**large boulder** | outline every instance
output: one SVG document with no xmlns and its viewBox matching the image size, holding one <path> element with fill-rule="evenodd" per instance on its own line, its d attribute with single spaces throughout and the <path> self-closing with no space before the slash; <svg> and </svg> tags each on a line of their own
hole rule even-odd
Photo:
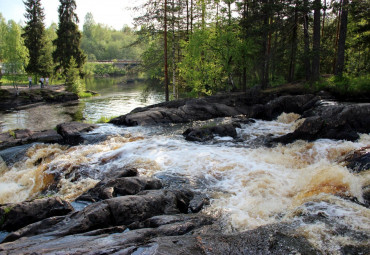
<svg viewBox="0 0 370 255">
<path fill-rule="evenodd" d="M 134 195 L 141 191 L 146 190 L 160 189 L 162 186 L 161 182 L 157 179 L 148 177 L 123 177 L 119 178 L 111 179 L 104 180 L 100 182 L 93 188 L 89 190 L 76 199 L 81 200 L 95 202 L 106 199 L 109 199 L 117 196 Z"/>
<path fill-rule="evenodd" d="M 236 116 L 242 114 L 249 118 L 273 119 L 283 112 L 289 112 L 302 113 L 311 107 L 320 98 L 310 94 L 306 95 L 287 95 L 279 97 L 279 95 L 267 95 L 248 93 L 238 93 L 240 94 L 219 95 L 197 99 L 178 100 L 141 108 L 137 108 L 130 113 L 111 120 L 110 123 L 118 125 L 136 126 L 137 125 L 150 125 L 168 123 L 185 123 L 200 120 L 206 120 L 214 118 Z"/>
<path fill-rule="evenodd" d="M 303 123 L 293 132 L 281 137 L 274 139 L 274 142 L 289 143 L 299 139 L 311 141 L 321 138 L 337 139 L 353 141 L 359 138 L 358 133 L 370 133 L 370 103 L 365 104 L 349 104 L 333 105 L 322 107 L 317 111 L 313 111 L 315 115 L 307 117 Z"/>
<path fill-rule="evenodd" d="M 55 130 L 33 131 L 26 129 L 19 129 L 15 130 L 9 131 L 0 134 L 0 151 L 11 147 L 28 144 L 33 143 L 59 143 L 63 140 L 62 136 L 58 134 Z"/>
<path fill-rule="evenodd" d="M 57 125 L 57 132 L 63 137 L 64 143 L 71 145 L 77 145 L 83 142 L 84 140 L 82 136 L 83 133 L 93 131 L 97 126 L 93 124 L 82 123 L 78 122 L 67 122 L 69 123 L 64 123 Z"/>
<path fill-rule="evenodd" d="M 183 134 L 184 135 L 186 140 L 191 141 L 196 141 L 201 142 L 205 141 L 210 140 L 216 135 L 223 137 L 228 136 L 235 138 L 237 137 L 237 133 L 235 127 L 235 125 L 239 127 L 241 126 L 236 124 L 222 124 L 223 125 L 210 126 L 191 128 L 187 129 Z"/>
<path fill-rule="evenodd" d="M 73 211 L 73 207 L 71 206 L 69 202 L 63 200 L 57 197 L 49 198 L 37 199 L 29 202 L 25 202 L 14 204 L 5 204 L 0 206 L 0 213 L 1 223 L 0 230 L 13 231 L 23 227 L 27 225 L 44 219 L 49 217 L 56 216 L 65 215 Z"/>
<path fill-rule="evenodd" d="M 46 219 L 40 222 L 19 230 L 15 233 L 10 235 L 6 240 L 14 240 L 23 236 L 27 236 L 37 234 L 46 234 L 49 236 L 64 236 L 117 226 L 124 226 L 133 227 L 138 226 L 145 220 L 157 215 L 172 214 L 187 213 L 190 201 L 193 197 L 193 193 L 189 191 L 149 190 L 151 191 L 144 191 L 136 195 L 123 196 L 105 200 L 91 204 L 82 210 L 77 212 L 72 213 L 63 218 Z"/>
</svg>

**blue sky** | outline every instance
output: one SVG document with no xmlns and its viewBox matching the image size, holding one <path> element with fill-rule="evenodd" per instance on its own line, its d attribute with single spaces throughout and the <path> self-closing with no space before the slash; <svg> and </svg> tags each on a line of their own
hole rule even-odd
<svg viewBox="0 0 370 255">
<path fill-rule="evenodd" d="M 143 0 L 101 0 L 76 0 L 77 6 L 76 11 L 80 21 L 79 26 L 82 27 L 86 13 L 90 12 L 94 15 L 95 22 L 105 24 L 118 30 L 122 28 L 126 24 L 130 26 L 134 17 L 137 15 L 131 10 L 126 9 L 131 8 L 136 6 L 143 2 Z M 0 11 L 6 20 L 12 19 L 17 22 L 24 22 L 24 16 L 25 10 L 23 0 L 0 0 Z M 57 11 L 59 4 L 59 0 L 43 0 L 41 1 L 45 14 L 45 25 L 48 26 L 53 22 L 58 23 L 58 16 Z"/>
</svg>

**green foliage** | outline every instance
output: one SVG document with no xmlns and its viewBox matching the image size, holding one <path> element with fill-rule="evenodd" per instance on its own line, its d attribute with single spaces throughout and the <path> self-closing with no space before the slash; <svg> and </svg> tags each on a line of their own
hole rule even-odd
<svg viewBox="0 0 370 255">
<path fill-rule="evenodd" d="M 77 94 L 84 92 L 85 88 L 83 81 L 80 79 L 78 66 L 73 57 L 72 57 L 66 70 L 65 77 L 65 82 L 66 90 Z"/>
<path fill-rule="evenodd" d="M 104 116 L 100 116 L 102 117 L 95 123 L 107 123 L 111 120 L 117 117 L 117 116 L 108 117 Z"/>
<path fill-rule="evenodd" d="M 139 60 L 142 52 L 143 45 L 138 42 L 138 37 L 136 33 L 128 27 L 123 27 L 123 29 L 119 31 L 113 29 L 107 26 L 100 24 L 96 24 L 91 13 L 87 13 L 85 18 L 81 43 L 81 47 L 87 56 L 89 61 L 101 60 L 126 59 Z"/>
<path fill-rule="evenodd" d="M 53 42 L 56 47 L 55 51 L 53 53 L 53 58 L 56 65 L 55 69 L 65 75 L 70 64 L 71 58 L 74 58 L 80 76 L 83 76 L 83 66 L 86 60 L 86 56 L 85 55 L 80 48 L 81 34 L 76 23 L 78 22 L 78 18 L 75 12 L 76 6 L 75 0 L 60 0 L 60 5 L 58 10 L 59 16 L 59 25 L 57 31 L 57 38 Z"/>
<path fill-rule="evenodd" d="M 346 95 L 366 93 L 370 93 L 370 75 L 369 74 L 357 77 L 353 76 L 343 75 L 342 77 L 332 76 L 331 77 L 322 79 L 314 84 L 316 90 L 328 90 L 339 94 Z"/>
<path fill-rule="evenodd" d="M 51 51 L 47 49 L 47 39 L 45 31 L 45 27 L 43 21 L 45 16 L 41 4 L 41 0 L 29 0 L 24 2 L 26 8 L 26 12 L 25 16 L 27 20 L 23 35 L 25 45 L 28 49 L 29 55 L 29 61 L 26 67 L 26 71 L 29 73 L 38 75 L 43 76 L 50 76 L 52 72 L 52 60 Z"/>
</svg>

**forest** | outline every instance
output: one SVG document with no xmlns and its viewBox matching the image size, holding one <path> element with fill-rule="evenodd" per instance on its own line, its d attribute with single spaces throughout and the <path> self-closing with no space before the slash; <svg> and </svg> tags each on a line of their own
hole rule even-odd
<svg viewBox="0 0 370 255">
<path fill-rule="evenodd" d="M 147 78 L 158 82 L 166 92 L 166 100 L 184 95 L 194 97 L 214 94 L 219 92 L 244 91 L 248 88 L 256 86 L 263 88 L 273 87 L 288 83 L 303 83 L 311 87 L 329 86 L 344 92 L 358 92 L 369 91 L 370 23 L 370 4 L 368 0 L 278 0 L 147 0 L 144 5 L 135 7 L 143 13 L 135 19 L 135 29 L 125 26 L 118 31 L 103 24 L 96 23 L 92 14 L 88 13 L 84 18 L 82 31 L 77 31 L 78 46 L 81 50 L 81 56 L 74 57 L 81 77 L 100 72 L 94 64 L 88 63 L 100 60 L 129 59 L 141 61 L 140 71 L 145 72 Z M 64 78 L 66 73 L 58 67 L 58 60 L 55 55 L 61 22 L 46 28 L 42 23 L 44 40 L 42 53 L 38 53 L 43 63 L 47 63 L 41 71 L 26 69 L 32 61 L 31 53 L 27 48 L 25 35 L 27 27 L 12 21 L 6 21 L 0 14 L 0 62 L 8 63 L 7 71 L 11 73 L 29 73 Z M 75 18 L 72 23 L 79 23 L 77 15 L 73 12 L 76 7 L 75 1 L 69 0 L 61 2 L 70 2 L 75 5 L 71 10 Z M 40 19 L 43 23 L 42 2 L 38 0 L 40 11 Z M 70 60 L 70 56 L 62 68 L 66 70 Z"/>
</svg>

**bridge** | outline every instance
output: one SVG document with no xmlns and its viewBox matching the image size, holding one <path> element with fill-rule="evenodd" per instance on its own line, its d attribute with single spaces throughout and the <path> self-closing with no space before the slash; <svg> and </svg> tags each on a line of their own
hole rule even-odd
<svg viewBox="0 0 370 255">
<path fill-rule="evenodd" d="M 89 61 L 89 63 L 100 64 L 112 64 L 118 67 L 128 67 L 126 66 L 132 67 L 137 66 L 141 64 L 141 61 L 133 60 L 98 60 L 96 61 Z"/>
</svg>

